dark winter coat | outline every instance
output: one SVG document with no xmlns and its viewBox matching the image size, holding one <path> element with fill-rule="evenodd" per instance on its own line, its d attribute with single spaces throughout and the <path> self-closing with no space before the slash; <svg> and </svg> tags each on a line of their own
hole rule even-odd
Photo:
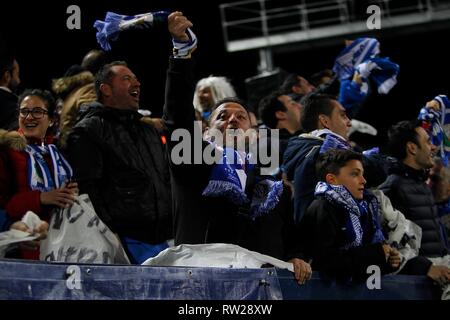
<svg viewBox="0 0 450 320">
<path fill-rule="evenodd" d="M 347 242 L 345 231 L 346 223 L 349 213 L 342 208 L 335 206 L 324 198 L 320 197 L 313 201 L 308 209 L 302 222 L 301 232 L 304 234 L 301 237 L 304 244 L 305 252 L 308 256 L 312 257 L 312 266 L 313 270 L 320 271 L 329 276 L 344 279 L 362 280 L 368 278 L 367 267 L 371 265 L 375 265 L 380 267 L 382 273 L 392 272 L 392 270 L 387 263 L 381 241 L 378 243 L 368 243 L 361 246 L 347 249 L 342 248 Z"/>
<path fill-rule="evenodd" d="M 172 237 L 172 218 L 168 163 L 160 135 L 154 128 L 140 121 L 141 115 L 135 111 L 121 110 L 101 106 L 94 108 L 90 108 L 82 120 L 77 123 L 69 137 L 68 144 L 68 158 L 74 170 L 74 174 L 81 194 L 87 193 L 91 200 L 98 215 L 112 230 L 120 235 L 148 243 L 159 243 Z"/>
<path fill-rule="evenodd" d="M 422 229 L 422 239 L 419 254 L 428 257 L 435 257 L 442 256 L 448 253 L 443 237 L 443 228 L 439 221 L 435 201 L 430 188 L 425 182 L 428 176 L 427 172 L 422 170 L 416 170 L 403 164 L 399 164 L 391 169 L 391 174 L 383 184 L 378 187 L 390 198 L 393 206 L 404 214 L 406 218 L 418 224 Z"/>
<path fill-rule="evenodd" d="M 287 230 L 293 225 L 284 221 L 282 215 L 285 214 L 291 218 L 290 199 L 290 192 L 286 188 L 277 207 L 267 215 L 251 220 L 248 216 L 247 208 L 239 206 L 226 199 L 206 197 L 202 194 L 210 179 L 212 170 L 214 165 L 205 163 L 193 164 L 195 154 L 201 158 L 201 154 L 208 143 L 202 140 L 201 129 L 194 135 L 194 109 L 192 102 L 195 86 L 195 82 L 193 78 L 193 62 L 189 59 L 176 59 L 170 58 L 166 85 L 166 103 L 164 109 L 164 119 L 170 133 L 178 129 L 184 129 L 191 134 L 191 163 L 179 164 L 171 163 L 171 176 L 175 229 L 175 244 L 187 243 L 192 244 L 211 243 L 216 242 L 237 244 L 248 249 L 283 259 L 285 254 L 286 243 L 290 241 L 289 236 L 291 232 Z M 250 173 L 247 178 L 247 188 L 248 196 L 251 196 L 252 177 Z M 179 142 L 168 139 L 169 154 Z M 194 144 L 198 142 L 198 148 Z"/>
</svg>

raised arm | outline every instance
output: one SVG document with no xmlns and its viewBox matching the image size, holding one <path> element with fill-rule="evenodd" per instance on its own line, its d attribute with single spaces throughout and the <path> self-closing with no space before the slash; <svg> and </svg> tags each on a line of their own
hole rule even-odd
<svg viewBox="0 0 450 320">
<path fill-rule="evenodd" d="M 187 29 L 194 25 L 180 12 L 172 12 L 168 18 L 168 28 L 173 38 L 174 50 L 174 55 L 170 57 L 169 66 L 167 73 L 164 112 L 163 118 L 170 133 L 174 130 L 180 128 L 192 129 L 195 116 L 192 102 L 194 93 L 195 86 L 193 68 L 193 62 L 191 58 L 191 53 L 195 50 L 197 41 L 192 31 Z"/>
</svg>

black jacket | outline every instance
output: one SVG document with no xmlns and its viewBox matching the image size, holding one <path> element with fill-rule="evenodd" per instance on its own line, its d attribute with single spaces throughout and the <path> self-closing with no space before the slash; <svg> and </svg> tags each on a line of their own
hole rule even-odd
<svg viewBox="0 0 450 320">
<path fill-rule="evenodd" d="M 4 129 L 9 131 L 18 129 L 18 97 L 14 94 L 0 88 L 0 129 Z"/>
<path fill-rule="evenodd" d="M 368 278 L 367 267 L 371 265 L 376 265 L 380 267 L 382 273 L 387 273 L 393 271 L 386 262 L 384 251 L 381 243 L 367 244 L 346 250 L 341 248 L 346 244 L 346 237 L 343 229 L 346 225 L 348 213 L 344 210 L 333 205 L 324 198 L 316 198 L 308 208 L 301 226 L 301 240 L 305 249 L 303 250 L 307 256 L 312 257 L 312 266 L 313 270 L 321 271 L 327 275 L 338 278 L 347 279 L 351 277 L 355 280 L 362 280 Z"/>
<path fill-rule="evenodd" d="M 320 148 L 323 143 L 322 139 L 307 135 L 303 136 L 290 138 L 284 157 L 282 167 L 282 171 L 286 174 L 289 181 L 293 181 L 294 187 L 294 218 L 295 222 L 299 223 L 304 215 L 308 207 L 314 199 L 314 190 L 318 180 L 316 174 L 315 164 L 319 154 Z"/>
<path fill-rule="evenodd" d="M 80 193 L 87 193 L 90 197 L 96 211 L 99 216 L 112 230 L 120 235 L 150 243 L 158 243 L 172 237 L 171 202 L 168 165 L 168 161 L 159 135 L 154 128 L 140 121 L 141 115 L 134 111 L 127 111 L 104 107 L 90 108 L 84 117 L 73 129 L 68 142 L 68 155 L 69 161 L 73 167 L 76 179 L 79 185 Z"/>
<path fill-rule="evenodd" d="M 170 58 L 166 86 L 166 103 L 164 107 L 164 119 L 167 127 L 171 133 L 178 129 L 183 129 L 198 140 L 191 139 L 190 163 L 184 164 L 175 164 L 171 156 L 171 179 L 173 200 L 175 235 L 175 244 L 187 243 L 194 244 L 219 242 L 236 244 L 249 249 L 283 259 L 285 251 L 285 243 L 289 241 L 288 234 L 288 226 L 283 220 L 282 214 L 286 213 L 291 219 L 290 208 L 290 195 L 289 190 L 285 190 L 278 205 L 275 210 L 267 215 L 251 220 L 245 212 L 246 208 L 240 207 L 226 199 L 205 197 L 201 195 L 209 181 L 213 165 L 204 163 L 202 159 L 202 153 L 207 143 L 202 140 L 201 129 L 194 134 L 194 109 L 192 102 L 195 86 L 193 75 L 193 62 L 189 59 L 176 59 Z M 176 150 L 180 142 L 168 140 L 169 152 L 180 152 Z M 248 175 L 247 186 L 251 185 L 252 176 Z M 193 164 L 195 155 L 199 156 L 197 164 Z"/>
<path fill-rule="evenodd" d="M 430 188 L 425 182 L 428 176 L 427 172 L 420 170 L 416 170 L 403 164 L 399 164 L 391 169 L 391 173 L 385 182 L 378 187 L 390 198 L 393 206 L 404 214 L 406 218 L 418 224 L 422 229 L 422 237 L 421 246 L 419 254 L 426 257 L 436 257 L 446 255 L 448 251 L 443 240 L 443 229 L 440 223 L 434 198 Z"/>
<path fill-rule="evenodd" d="M 305 135 L 297 136 L 290 139 L 283 159 L 282 170 L 286 175 L 288 180 L 293 181 L 294 187 L 294 219 L 297 224 L 301 221 L 308 207 L 314 199 L 314 192 L 318 179 L 315 167 L 319 152 L 324 140 L 307 134 Z M 363 164 L 365 171 L 364 177 L 367 181 L 367 185 L 378 185 L 386 179 L 389 166 L 390 166 L 390 159 L 383 155 L 379 154 L 369 155 L 370 156 L 363 155 Z"/>
</svg>

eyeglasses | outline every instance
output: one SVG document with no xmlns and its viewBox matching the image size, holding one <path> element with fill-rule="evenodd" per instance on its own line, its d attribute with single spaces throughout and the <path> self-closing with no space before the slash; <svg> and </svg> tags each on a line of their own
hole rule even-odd
<svg viewBox="0 0 450 320">
<path fill-rule="evenodd" d="M 19 109 L 20 117 L 25 118 L 30 114 L 31 114 L 33 119 L 40 119 L 46 114 L 49 112 L 39 107 L 37 107 L 32 109 L 25 108 L 21 108 Z"/>
</svg>

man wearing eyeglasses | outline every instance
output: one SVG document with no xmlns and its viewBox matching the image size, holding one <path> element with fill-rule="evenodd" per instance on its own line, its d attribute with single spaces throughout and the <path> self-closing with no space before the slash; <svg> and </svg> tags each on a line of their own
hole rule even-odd
<svg viewBox="0 0 450 320">
<path fill-rule="evenodd" d="M 18 98 L 13 92 L 20 85 L 19 69 L 19 65 L 12 55 L 0 49 L 0 128 L 7 130 L 16 130 L 18 127 L 18 123 L 17 104 Z"/>
</svg>

